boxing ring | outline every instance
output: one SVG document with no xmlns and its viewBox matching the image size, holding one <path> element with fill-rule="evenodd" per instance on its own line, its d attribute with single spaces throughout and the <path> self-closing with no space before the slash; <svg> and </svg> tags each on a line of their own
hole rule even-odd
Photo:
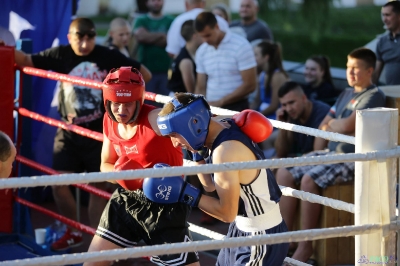
<svg viewBox="0 0 400 266">
<path fill-rule="evenodd" d="M 355 236 L 355 265 L 370 264 L 362 258 L 369 255 L 380 256 L 385 259 L 392 255 L 397 259 L 400 254 L 399 242 L 396 249 L 396 233 L 400 228 L 400 222 L 396 216 L 395 185 L 397 181 L 397 159 L 400 155 L 400 149 L 397 145 L 398 117 L 398 109 L 378 108 L 368 110 L 357 111 L 356 126 L 356 136 L 353 137 L 271 120 L 274 127 L 288 130 L 336 141 L 355 144 L 356 152 L 352 154 L 342 154 L 308 157 L 303 157 L 196 166 L 185 160 L 184 166 L 158 169 L 148 169 L 106 173 L 60 174 L 54 170 L 18 155 L 17 161 L 41 171 L 48 175 L 4 179 L 0 179 L 0 189 L 12 189 L 56 185 L 73 185 L 89 192 L 108 199 L 110 194 L 86 184 L 92 182 L 100 182 L 111 180 L 140 178 L 144 176 L 159 177 L 183 175 L 191 175 L 243 169 L 266 168 L 276 168 L 293 166 L 347 162 L 355 161 L 355 203 L 352 204 L 281 186 L 282 194 L 355 214 L 355 224 L 351 226 L 325 228 L 258 236 L 231 238 L 223 239 L 223 235 L 191 224 L 190 230 L 207 236 L 210 240 L 149 246 L 92 252 L 51 256 L 29 259 L 0 262 L 0 265 L 59 265 L 108 260 L 117 260 L 183 252 L 213 250 L 221 248 L 314 240 L 330 238 Z M 34 113 L 22 107 L 15 108 L 19 116 L 24 116 L 101 141 L 102 134 Z M 86 86 L 95 89 L 101 89 L 101 83 L 90 80 L 26 67 L 21 69 L 22 73 Z M 18 197 L 14 197 L 15 201 L 40 211 L 93 236 L 95 229 L 68 219 Z M 168 102 L 170 97 L 146 92 L 146 99 L 162 103 Z M 218 115 L 229 116 L 237 112 L 212 107 L 212 112 Z M 286 257 L 285 262 L 292 265 L 309 265 Z M 22 130 L 18 128 L 17 148 L 20 144 Z"/>
</svg>

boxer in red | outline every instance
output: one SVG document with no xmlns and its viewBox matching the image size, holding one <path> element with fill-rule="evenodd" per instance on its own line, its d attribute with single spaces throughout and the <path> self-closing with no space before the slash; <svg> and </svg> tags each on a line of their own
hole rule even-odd
<svg viewBox="0 0 400 266">
<path fill-rule="evenodd" d="M 158 129 L 156 120 L 160 109 L 144 103 L 145 84 L 139 71 L 130 67 L 121 67 L 110 72 L 103 83 L 103 95 L 106 112 L 103 123 L 104 133 L 104 138 L 101 157 L 101 172 L 107 172 L 136 169 L 150 168 L 159 162 L 165 162 L 173 166 L 182 166 L 183 158 L 181 148 L 173 146 L 169 138 L 162 137 Z M 183 203 L 160 204 L 150 201 L 143 195 L 142 186 L 142 180 L 117 180 L 122 187 L 116 190 L 107 204 L 100 220 L 96 233 L 89 247 L 89 251 L 96 251 L 120 248 L 133 247 L 141 240 L 150 245 L 191 241 L 187 220 L 191 207 Z M 155 256 L 151 257 L 151 261 L 158 265 L 199 265 L 197 253 L 192 252 L 178 254 Z M 111 265 L 110 261 L 86 263 L 83 265 Z"/>
</svg>

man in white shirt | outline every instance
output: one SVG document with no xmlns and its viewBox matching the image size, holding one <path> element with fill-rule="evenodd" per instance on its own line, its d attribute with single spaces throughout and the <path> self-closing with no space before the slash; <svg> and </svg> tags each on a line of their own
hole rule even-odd
<svg viewBox="0 0 400 266">
<path fill-rule="evenodd" d="M 175 18 L 168 31 L 167 36 L 167 43 L 166 50 L 169 55 L 174 58 L 180 53 L 181 48 L 185 46 L 185 41 L 180 33 L 182 24 L 188 20 L 194 20 L 197 16 L 199 14 L 204 11 L 205 4 L 205 0 L 185 0 L 185 6 L 187 11 L 181 14 Z M 219 16 L 217 17 L 218 24 L 221 30 L 225 32 L 229 30 L 229 26 L 226 20 Z"/>
<path fill-rule="evenodd" d="M 241 111 L 249 108 L 248 95 L 255 90 L 257 77 L 255 56 L 251 44 L 243 37 L 230 32 L 223 32 L 217 24 L 216 16 L 210 12 L 202 12 L 196 17 L 195 24 L 195 29 L 203 40 L 204 42 L 198 49 L 196 53 L 196 65 L 197 79 L 195 93 L 205 95 L 205 96 L 210 105 L 236 111 Z"/>
</svg>

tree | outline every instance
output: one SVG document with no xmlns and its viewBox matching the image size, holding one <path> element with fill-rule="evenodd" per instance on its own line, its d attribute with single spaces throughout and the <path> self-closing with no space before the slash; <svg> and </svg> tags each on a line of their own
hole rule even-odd
<svg viewBox="0 0 400 266">
<path fill-rule="evenodd" d="M 319 1 L 311 0 L 303 0 L 302 9 L 302 13 L 306 23 L 307 23 L 310 31 L 311 37 L 314 42 L 318 42 L 319 38 L 324 34 L 329 24 L 329 11 L 332 0 L 317 0 Z"/>
</svg>

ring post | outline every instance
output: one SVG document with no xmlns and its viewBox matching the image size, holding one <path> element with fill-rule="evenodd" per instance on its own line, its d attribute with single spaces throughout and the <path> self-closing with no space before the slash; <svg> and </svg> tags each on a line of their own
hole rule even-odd
<svg viewBox="0 0 400 266">
<path fill-rule="evenodd" d="M 396 158 L 391 158 L 375 161 L 355 162 L 355 225 L 370 224 L 388 224 L 392 221 L 396 220 L 395 211 Z M 355 152 L 358 153 L 381 150 L 392 149 L 397 147 L 398 132 L 398 109 L 382 108 L 371 108 L 373 109 L 358 110 L 356 114 L 356 139 Z M 394 261 L 395 253 L 395 232 L 390 232 L 383 230 L 377 233 L 355 236 L 355 265 L 359 265 L 358 261 L 363 256 L 371 262 L 381 262 L 392 255 Z"/>
</svg>

